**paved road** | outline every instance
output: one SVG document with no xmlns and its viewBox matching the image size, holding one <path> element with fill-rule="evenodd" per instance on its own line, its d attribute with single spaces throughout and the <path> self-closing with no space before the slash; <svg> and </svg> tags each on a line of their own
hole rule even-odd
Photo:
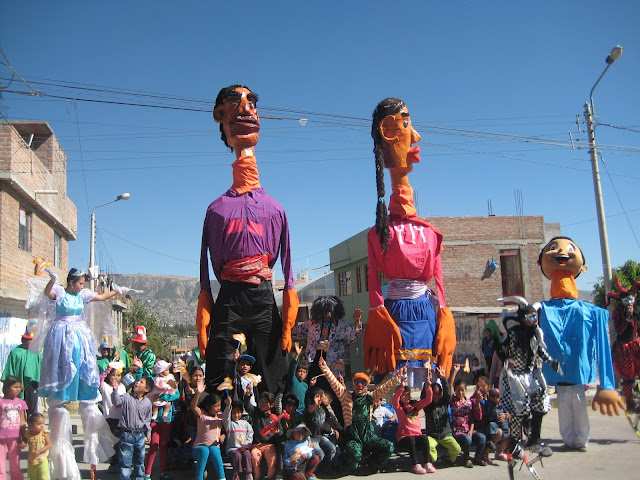
<svg viewBox="0 0 640 480">
<path fill-rule="evenodd" d="M 556 451 L 552 457 L 545 460 L 544 468 L 537 466 L 538 472 L 543 479 L 581 480 L 595 478 L 640 478 L 640 439 L 631 429 L 624 415 L 617 417 L 604 416 L 589 409 L 589 417 L 591 424 L 591 438 L 587 453 Z M 499 462 L 496 466 L 476 467 L 469 469 L 459 467 L 441 468 L 436 473 L 438 479 L 471 479 L 476 480 L 509 478 L 505 462 Z M 557 420 L 557 409 L 553 408 L 545 418 L 542 431 L 544 441 L 555 451 L 561 444 Z M 371 475 L 373 479 L 399 480 L 414 476 L 405 470 Z M 88 465 L 79 462 L 82 458 L 82 438 L 79 434 L 74 440 L 76 455 L 84 478 L 89 478 Z M 173 480 L 190 480 L 194 478 L 194 472 L 190 470 L 170 471 Z M 119 475 L 106 473 L 107 465 L 99 465 L 98 479 L 117 480 Z M 407 460 L 400 457 L 392 457 L 392 467 L 402 468 L 409 464 Z M 533 478 L 523 469 L 517 474 L 517 478 L 526 479 Z M 26 474 L 26 451 L 23 451 L 21 464 Z M 73 416 L 74 423 L 80 424 L 79 417 Z M 364 471 L 359 475 L 343 478 L 353 478 L 365 475 Z M 227 469 L 227 478 L 231 478 L 231 472 Z M 157 480 L 158 476 L 154 471 L 153 479 Z"/>
</svg>

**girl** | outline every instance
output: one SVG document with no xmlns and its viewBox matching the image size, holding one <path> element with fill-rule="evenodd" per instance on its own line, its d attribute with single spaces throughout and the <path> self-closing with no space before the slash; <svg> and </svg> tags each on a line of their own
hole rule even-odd
<svg viewBox="0 0 640 480">
<path fill-rule="evenodd" d="M 196 392 L 196 388 L 199 382 L 204 382 L 204 372 L 201 367 L 194 367 L 191 373 L 189 383 L 184 382 L 182 391 L 184 410 L 186 413 L 186 425 L 188 432 L 188 446 L 192 447 L 196 437 L 197 431 L 197 425 L 196 416 L 190 408 L 191 402 Z M 201 402 L 207 395 L 206 391 L 200 395 Z"/>
<path fill-rule="evenodd" d="M 220 450 L 220 446 L 224 441 L 224 436 L 222 433 L 222 420 L 219 416 L 221 409 L 221 400 L 220 396 L 214 393 L 209 394 L 198 407 L 198 403 L 201 395 L 205 389 L 204 381 L 199 381 L 196 387 L 196 392 L 191 402 L 190 408 L 196 416 L 197 422 L 197 433 L 193 448 L 192 454 L 197 463 L 196 472 L 196 480 L 203 480 L 204 476 L 204 472 L 208 461 L 212 463 L 217 473 L 218 479 L 225 480 L 224 469 Z"/>
<path fill-rule="evenodd" d="M 92 479 L 95 477 L 95 466 L 116 454 L 113 448 L 118 439 L 112 435 L 106 421 L 96 406 L 100 384 L 99 371 L 96 361 L 96 342 L 93 338 L 116 337 L 116 329 L 108 309 L 102 302 L 116 295 L 118 290 L 106 291 L 100 294 L 85 288 L 85 274 L 74 268 L 70 270 L 66 280 L 66 288 L 59 284 L 57 274 L 50 272 L 51 279 L 45 288 L 39 304 L 39 318 L 36 334 L 29 349 L 35 353 L 43 352 L 41 377 L 38 390 L 39 396 L 48 398 L 52 446 L 51 450 L 52 476 L 61 476 L 65 471 L 68 478 L 81 478 L 73 451 L 70 416 L 65 404 L 72 401 L 80 401 L 79 411 L 83 427 L 85 458 L 90 459 Z M 129 290 L 125 287 L 119 288 L 121 293 Z"/>
<path fill-rule="evenodd" d="M 176 392 L 177 383 L 171 371 L 171 364 L 167 361 L 160 359 L 158 359 L 153 367 L 155 375 L 154 384 L 154 390 L 150 393 L 153 406 L 152 418 L 156 418 L 161 406 L 162 408 L 162 419 L 166 422 L 169 418 L 171 407 L 171 403 L 159 398 L 161 394 L 174 395 Z"/>
<path fill-rule="evenodd" d="M 239 474 L 246 474 L 246 480 L 253 480 L 252 469 L 252 458 L 249 448 L 253 440 L 253 429 L 250 423 L 242 419 L 244 408 L 242 403 L 237 401 L 234 403 L 229 395 L 226 399 L 226 408 L 223 414 L 223 425 L 228 436 L 226 444 L 227 454 L 231 462 L 233 474 L 233 480 L 239 480 Z"/>
<path fill-rule="evenodd" d="M 392 405 L 395 409 L 398 420 L 398 430 L 396 436 L 399 448 L 408 451 L 414 466 L 411 473 L 417 474 L 434 473 L 436 470 L 432 464 L 429 451 L 429 444 L 427 436 L 422 434 L 421 423 L 418 415 L 421 409 L 427 406 L 432 400 L 432 393 L 430 389 L 425 392 L 425 397 L 417 402 L 411 399 L 411 391 L 408 385 L 408 380 L 405 376 L 402 381 L 401 385 L 397 388 L 392 398 Z M 424 465 L 417 461 L 416 445 L 422 450 L 426 461 Z M 431 370 L 428 368 L 427 383 L 431 380 Z"/>
<path fill-rule="evenodd" d="M 27 409 L 27 405 L 25 401 L 19 398 L 20 393 L 22 390 L 22 385 L 17 377 L 13 376 L 9 376 L 4 380 L 3 390 L 4 398 L 0 399 L 0 480 L 6 480 L 6 457 L 8 453 L 11 480 L 23 480 L 23 475 L 20 470 L 20 450 L 26 445 L 23 441 L 26 423 L 25 418 L 25 412 Z"/>
<path fill-rule="evenodd" d="M 158 452 L 160 452 L 160 480 L 167 480 L 170 476 L 166 473 L 167 469 L 168 445 L 169 435 L 174 412 L 173 405 L 173 401 L 179 398 L 179 392 L 176 389 L 172 395 L 166 394 L 161 394 L 158 399 L 169 403 L 169 413 L 166 417 L 163 410 L 158 410 L 156 417 L 152 417 L 151 428 L 151 437 L 150 446 L 145 459 L 145 479 L 150 480 L 153 463 Z M 161 356 L 156 359 L 156 364 L 160 361 L 169 362 L 169 358 Z"/>
<path fill-rule="evenodd" d="M 119 396 L 127 393 L 125 387 L 121 382 L 124 363 L 119 361 L 115 361 L 109 363 L 107 368 L 101 377 L 101 382 L 100 389 L 102 396 L 102 410 L 112 434 L 119 438 L 120 436 L 118 425 L 122 416 L 122 409 L 113 407 L 112 393 L 115 390 Z M 118 463 L 118 454 L 116 453 L 110 460 L 110 464 L 108 472 L 113 473 L 119 472 Z M 118 444 L 113 448 L 118 452 Z M 104 378 L 106 372 L 106 382 Z"/>
<path fill-rule="evenodd" d="M 480 432 L 475 431 L 472 410 L 472 401 L 466 397 L 466 383 L 460 379 L 453 382 L 461 366 L 457 363 L 452 370 L 449 381 L 453 394 L 450 404 L 452 420 L 451 422 L 452 432 L 455 439 L 461 447 L 463 456 L 462 459 L 463 465 L 468 468 L 472 468 L 474 463 L 480 466 L 487 466 L 486 462 L 481 458 L 486 444 L 486 436 Z M 469 449 L 472 444 L 475 445 L 475 456 L 473 462 L 469 459 Z"/>
<path fill-rule="evenodd" d="M 28 476 L 29 480 L 49 480 L 50 476 L 49 469 L 48 454 L 51 444 L 49 435 L 45 430 L 45 416 L 39 413 L 32 413 L 29 418 L 26 436 L 29 450 L 28 459 Z"/>
</svg>

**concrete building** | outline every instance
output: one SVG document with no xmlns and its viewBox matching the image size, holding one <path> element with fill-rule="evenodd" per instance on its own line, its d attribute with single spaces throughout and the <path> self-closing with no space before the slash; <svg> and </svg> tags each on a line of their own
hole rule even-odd
<svg viewBox="0 0 640 480">
<path fill-rule="evenodd" d="M 13 121 L 0 124 L 0 371 L 2 370 L 9 350 L 19 343 L 26 324 L 27 314 L 25 306 L 29 289 L 27 280 L 34 277 L 34 259 L 40 256 L 51 263 L 53 269 L 61 278 L 65 278 L 68 267 L 68 242 L 75 240 L 77 229 L 77 209 L 67 195 L 67 157 L 47 122 L 41 121 Z"/>
<path fill-rule="evenodd" d="M 560 234 L 560 225 L 545 223 L 542 216 L 489 216 L 485 217 L 444 217 L 424 218 L 444 235 L 442 258 L 444 288 L 447 302 L 455 317 L 458 342 L 454 362 L 461 363 L 467 358 L 477 357 L 483 363 L 480 346 L 483 331 L 486 326 L 496 329 L 501 326 L 499 317 L 503 309 L 497 298 L 510 295 L 522 295 L 530 301 L 539 301 L 548 298 L 549 284 L 540 271 L 537 260 L 541 247 L 552 237 Z M 367 237 L 368 228 L 330 249 L 330 264 L 335 276 L 336 294 L 344 301 L 348 319 L 353 309 L 360 308 L 366 313 L 362 316 L 365 323 L 369 305 Z M 362 349 L 360 343 L 351 354 L 353 369 L 362 368 L 362 355 L 353 355 Z M 382 278 L 383 292 L 386 279 Z M 435 291 L 433 281 L 430 287 Z"/>
</svg>

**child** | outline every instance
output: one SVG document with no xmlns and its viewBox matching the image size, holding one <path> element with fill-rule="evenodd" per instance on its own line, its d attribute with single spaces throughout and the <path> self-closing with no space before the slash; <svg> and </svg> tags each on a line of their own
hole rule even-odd
<svg viewBox="0 0 640 480">
<path fill-rule="evenodd" d="M 437 381 L 430 383 L 426 381 L 421 394 L 421 398 L 427 398 L 429 389 L 432 391 L 432 401 L 424 408 L 426 432 L 429 437 L 430 453 L 432 460 L 437 461 L 437 445 L 440 445 L 447 449 L 451 463 L 454 463 L 461 450 L 459 445 L 454 438 L 451 430 L 449 418 L 450 388 L 446 376 L 444 367 L 440 366 L 436 369 L 436 373 Z"/>
<path fill-rule="evenodd" d="M 329 438 L 335 431 L 330 422 L 330 415 L 324 404 L 324 391 L 318 387 L 314 387 L 309 391 L 307 408 L 305 409 L 303 422 L 298 423 L 305 423 L 309 428 L 311 437 L 310 439 L 313 445 L 315 454 L 318 458 L 319 462 L 327 473 L 331 473 L 333 467 L 333 463 L 337 450 L 336 446 Z"/>
<path fill-rule="evenodd" d="M 453 382 L 460 368 L 460 364 L 455 364 L 452 370 L 449 381 L 449 385 L 453 392 L 450 405 L 451 415 L 451 424 L 453 436 L 460 446 L 462 451 L 462 465 L 468 468 L 472 468 L 474 463 L 480 466 L 487 466 L 482 457 L 486 443 L 486 439 L 485 435 L 475 430 L 474 421 L 472 411 L 472 402 L 466 396 L 466 384 L 460 379 Z M 469 459 L 469 451 L 472 444 L 476 446 L 475 455 L 473 462 Z"/>
<path fill-rule="evenodd" d="M 502 437 L 497 445 L 496 452 L 494 458 L 495 460 L 506 461 L 508 460 L 507 455 L 503 452 L 506 448 L 509 435 L 509 423 L 507 419 L 509 415 L 506 411 L 504 407 L 500 402 L 500 395 L 498 389 L 493 388 L 488 392 L 489 401 L 487 404 L 487 414 L 491 423 L 495 423 L 501 434 Z"/>
<path fill-rule="evenodd" d="M 112 394 L 115 389 L 119 395 L 123 395 L 127 392 L 121 381 L 124 363 L 115 361 L 108 363 L 106 371 L 106 380 L 103 378 L 104 372 L 101 376 L 101 380 L 100 389 L 102 397 L 102 410 L 112 434 L 119 438 L 119 434 L 118 425 L 122 416 L 122 410 L 118 408 L 113 408 Z M 108 472 L 112 473 L 119 472 L 118 465 L 118 444 L 113 447 L 117 451 L 110 460 L 110 464 Z"/>
<path fill-rule="evenodd" d="M 306 380 L 308 371 L 306 363 L 299 363 L 299 358 L 303 350 L 299 343 L 295 341 L 294 345 L 295 353 L 295 357 L 291 360 L 288 373 L 286 379 L 286 392 L 293 394 L 297 397 L 300 403 L 304 403 L 309 386 Z"/>
<path fill-rule="evenodd" d="M 195 394 L 195 390 L 199 381 L 204 381 L 204 372 L 201 367 L 194 367 L 191 373 L 189 384 L 183 381 L 184 385 L 182 394 L 184 411 L 186 412 L 186 426 L 188 430 L 188 446 L 192 447 L 194 441 L 197 433 L 197 422 L 194 414 L 189 407 Z M 207 393 L 205 391 L 200 397 L 201 401 L 206 397 Z"/>
<path fill-rule="evenodd" d="M 138 480 L 144 477 L 145 442 L 150 443 L 151 430 L 152 406 L 151 401 L 145 396 L 154 388 L 154 383 L 151 378 L 144 376 L 135 382 L 131 394 L 120 394 L 114 381 L 111 386 L 113 387 L 112 398 L 114 407 L 122 409 L 122 415 L 119 423 L 120 439 L 118 452 L 120 469 L 120 480 L 131 478 L 132 469 L 134 479 Z"/>
<path fill-rule="evenodd" d="M 234 401 L 240 401 L 244 403 L 243 395 L 248 395 L 251 406 L 255 408 L 257 406 L 254 392 L 253 391 L 253 382 L 247 375 L 250 371 L 256 360 L 253 356 L 246 354 L 241 355 L 237 349 L 234 353 L 233 361 L 235 362 L 235 368 L 231 376 L 234 378 L 233 384 L 234 388 L 232 391 Z"/>
<path fill-rule="evenodd" d="M 170 373 L 171 364 L 163 359 L 160 359 L 155 362 L 153 369 L 156 376 L 154 380 L 154 388 L 151 393 L 153 407 L 152 418 L 157 418 L 159 409 L 161 406 L 163 411 L 162 418 L 164 422 L 169 421 L 169 417 L 171 409 L 171 402 L 159 399 L 160 395 L 173 395 L 176 393 L 177 383 L 174 376 Z"/>
<path fill-rule="evenodd" d="M 406 367 L 399 370 L 397 374 L 374 390 L 372 394 L 368 393 L 369 377 L 363 373 L 356 373 L 353 377 L 353 391 L 349 392 L 343 384 L 339 382 L 331 371 L 324 358 L 320 357 L 318 361 L 319 366 L 342 405 L 345 429 L 345 447 L 342 456 L 347 468 L 351 470 L 357 469 L 367 454 L 371 454 L 371 463 L 374 470 L 379 471 L 385 466 L 394 449 L 392 442 L 382 439 L 375 434 L 370 419 L 371 406 L 383 397 L 406 374 Z"/>
<path fill-rule="evenodd" d="M 262 477 L 261 464 L 261 460 L 264 456 L 267 466 L 267 478 L 273 478 L 276 473 L 276 464 L 277 460 L 276 449 L 276 444 L 281 443 L 283 428 L 281 420 L 277 422 L 274 429 L 264 436 L 261 434 L 261 430 L 272 423 L 271 417 L 272 411 L 275 406 L 275 396 L 271 393 L 267 392 L 263 392 L 259 398 L 257 408 L 254 408 L 249 401 L 249 396 L 245 395 L 244 407 L 250 414 L 254 431 L 254 443 L 251 449 L 252 462 L 254 475 L 254 479 L 258 480 Z"/>
<path fill-rule="evenodd" d="M 472 365 L 471 372 L 473 376 L 474 384 L 476 383 L 478 378 L 481 376 L 486 375 L 486 373 L 484 369 L 479 363 L 479 362 L 478 358 L 473 358 L 472 361 Z"/>
<path fill-rule="evenodd" d="M 27 442 L 29 450 L 28 459 L 28 476 L 29 480 L 49 480 L 50 476 L 48 458 L 51 441 L 49 435 L 45 430 L 45 416 L 39 413 L 34 413 L 29 416 L 28 423 L 28 428 L 26 434 Z"/>
<path fill-rule="evenodd" d="M 284 448 L 284 465 L 283 476 L 284 480 L 298 480 L 313 479 L 313 475 L 316 468 L 319 463 L 318 457 L 314 454 L 313 445 L 309 438 L 310 432 L 305 423 L 301 423 L 287 432 L 287 441 Z"/>
<path fill-rule="evenodd" d="M 28 409 L 25 400 L 18 398 L 22 390 L 22 385 L 18 378 L 14 376 L 8 376 L 4 381 L 3 390 L 4 398 L 0 398 L 0 475 L 4 476 L 6 469 L 5 461 L 8 453 L 11 480 L 23 480 L 23 475 L 20 470 L 20 451 L 25 445 L 24 440 L 23 442 L 26 423 L 25 420 L 25 411 Z"/>
<path fill-rule="evenodd" d="M 374 430 L 375 434 L 384 438 L 383 434 L 383 430 L 389 427 L 392 423 L 397 422 L 397 415 L 392 411 L 388 408 L 382 404 L 382 399 L 374 404 L 373 408 L 372 417 L 372 422 L 374 426 Z"/>
<path fill-rule="evenodd" d="M 251 454 L 248 447 L 252 444 L 253 438 L 253 429 L 250 423 L 242 419 L 244 409 L 241 402 L 232 402 L 231 397 L 227 397 L 225 401 L 227 406 L 223 413 L 223 425 L 225 429 L 227 437 L 226 444 L 227 454 L 231 462 L 233 475 L 233 480 L 240 480 L 239 474 L 246 474 L 246 480 L 253 480 Z"/>
<path fill-rule="evenodd" d="M 222 420 L 219 415 L 221 410 L 221 399 L 219 395 L 215 393 L 210 393 L 202 402 L 200 406 L 198 406 L 200 395 L 205 391 L 205 386 L 203 381 L 199 381 L 196 387 L 196 392 L 191 403 L 190 408 L 196 416 L 197 422 L 197 433 L 193 448 L 192 454 L 197 463 L 196 470 L 196 480 L 203 480 L 204 476 L 204 472 L 208 461 L 213 465 L 220 480 L 225 480 L 224 468 L 221 455 L 220 446 L 224 441 L 224 434 L 222 434 Z"/>
<path fill-rule="evenodd" d="M 281 405 L 280 409 L 278 406 L 279 394 L 276 398 L 275 414 L 279 415 L 284 411 L 289 415 L 289 419 L 284 418 L 281 420 L 284 433 L 286 433 L 289 428 L 296 426 L 304 421 L 302 414 L 298 413 L 299 401 L 298 397 L 291 393 L 287 393 L 280 401 Z"/>
<path fill-rule="evenodd" d="M 472 412 L 476 430 L 486 436 L 486 446 L 482 456 L 482 461 L 489 465 L 494 465 L 489 456 L 489 451 L 495 451 L 497 443 L 501 441 L 502 433 L 495 423 L 490 422 L 487 410 L 489 401 L 488 397 L 488 393 L 490 389 L 489 380 L 484 376 L 480 376 L 476 384 L 476 389 L 471 398 L 472 406 Z"/>
<path fill-rule="evenodd" d="M 420 410 L 432 402 L 432 393 L 430 389 L 425 392 L 425 397 L 416 402 L 411 399 L 411 391 L 408 385 L 408 379 L 404 378 L 401 385 L 397 388 L 392 398 L 392 404 L 398 417 L 398 430 L 396 435 L 398 442 L 398 447 L 408 452 L 413 463 L 412 473 L 417 474 L 434 473 L 436 470 L 431 462 L 428 436 L 422 434 L 422 430 L 420 420 L 418 415 Z M 417 459 L 416 450 L 417 445 L 423 452 L 425 459 L 424 467 Z M 431 378 L 431 370 L 427 368 L 427 375 L 426 382 L 430 382 Z"/>
</svg>

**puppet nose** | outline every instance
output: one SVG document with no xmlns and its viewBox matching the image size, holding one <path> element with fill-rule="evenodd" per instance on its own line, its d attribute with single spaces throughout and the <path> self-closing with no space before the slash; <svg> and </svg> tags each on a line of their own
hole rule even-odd
<svg viewBox="0 0 640 480">
<path fill-rule="evenodd" d="M 411 140 L 411 144 L 413 144 L 417 143 L 421 140 L 421 136 L 418 134 L 416 130 L 412 128 Z"/>
</svg>

